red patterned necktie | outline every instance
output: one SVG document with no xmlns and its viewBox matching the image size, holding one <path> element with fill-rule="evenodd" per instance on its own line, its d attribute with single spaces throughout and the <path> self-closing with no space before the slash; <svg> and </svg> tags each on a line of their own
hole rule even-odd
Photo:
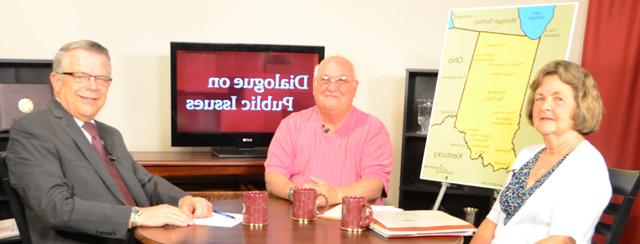
<svg viewBox="0 0 640 244">
<path fill-rule="evenodd" d="M 134 206 L 136 205 L 128 189 L 124 183 L 120 174 L 109 158 L 107 154 L 100 138 L 95 124 L 89 122 L 85 122 L 82 128 L 89 133 L 91 137 L 91 141 L 92 145 L 99 155 L 122 194 L 129 205 Z"/>
</svg>

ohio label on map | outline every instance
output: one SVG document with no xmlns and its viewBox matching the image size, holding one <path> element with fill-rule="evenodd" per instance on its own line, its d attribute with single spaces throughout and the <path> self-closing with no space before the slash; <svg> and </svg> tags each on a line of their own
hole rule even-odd
<svg viewBox="0 0 640 244">
<path fill-rule="evenodd" d="M 429 131 L 422 164 L 420 179 L 442 181 L 446 178 L 448 182 L 483 187 L 501 189 L 519 150 L 528 145 L 542 143 L 542 139 L 527 121 L 525 109 L 529 83 L 544 64 L 557 59 L 567 59 L 577 10 L 577 3 L 563 3 L 561 4 L 517 6 L 486 8 L 452 9 L 449 15 L 449 23 L 437 81 Z"/>
</svg>

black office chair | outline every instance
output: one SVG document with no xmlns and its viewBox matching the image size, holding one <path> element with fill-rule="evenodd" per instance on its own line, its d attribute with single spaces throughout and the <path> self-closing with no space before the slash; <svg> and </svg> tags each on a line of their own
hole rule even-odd
<svg viewBox="0 0 640 244">
<path fill-rule="evenodd" d="M 605 244 L 615 244 L 619 243 L 621 237 L 631 209 L 637 194 L 640 187 L 640 171 L 626 170 L 613 168 L 609 168 L 609 175 L 612 187 L 613 196 L 611 201 L 604 211 L 603 214 L 604 219 L 614 219 L 611 221 L 606 221 L 601 218 L 595 229 L 595 235 L 602 235 L 605 239 Z M 593 243 L 597 243 L 594 238 Z M 623 200 L 619 201 L 620 197 Z"/>
<path fill-rule="evenodd" d="M 9 181 L 8 169 L 5 161 L 5 157 L 4 153 L 0 153 L 0 177 L 3 189 L 4 189 L 8 198 L 11 211 L 14 217 L 17 224 L 20 235 L 20 239 L 23 244 L 31 244 L 31 240 L 29 234 L 26 217 L 24 211 L 20 197 L 13 187 L 11 185 Z"/>
</svg>

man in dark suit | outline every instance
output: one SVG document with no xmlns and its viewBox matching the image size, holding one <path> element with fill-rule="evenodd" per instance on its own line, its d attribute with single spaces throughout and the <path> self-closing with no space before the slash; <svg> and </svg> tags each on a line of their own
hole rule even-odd
<svg viewBox="0 0 640 244">
<path fill-rule="evenodd" d="M 104 104 L 111 81 L 111 69 L 109 51 L 98 43 L 86 40 L 67 43 L 55 56 L 50 80 L 56 99 L 45 109 L 31 113 L 18 120 L 12 125 L 7 153 L 7 162 L 12 185 L 21 196 L 24 205 L 31 237 L 34 243 L 120 243 L 134 241 L 131 229 L 136 226 L 161 226 L 166 225 L 185 226 L 193 224 L 193 218 L 211 216 L 212 204 L 203 198 L 192 197 L 160 177 L 151 174 L 132 159 L 118 130 L 94 119 Z"/>
</svg>

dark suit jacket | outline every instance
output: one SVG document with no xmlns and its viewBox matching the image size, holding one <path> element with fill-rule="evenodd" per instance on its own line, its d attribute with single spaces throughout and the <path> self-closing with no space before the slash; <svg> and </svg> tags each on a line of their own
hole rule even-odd
<svg viewBox="0 0 640 244">
<path fill-rule="evenodd" d="M 72 117 L 57 101 L 53 101 L 46 109 L 31 113 L 14 122 L 10 130 L 10 138 L 7 150 L 7 161 L 11 183 L 21 196 L 24 204 L 31 237 L 34 243 L 99 243 L 122 242 L 133 237 L 127 227 L 131 212 L 117 186 L 95 150 Z M 115 158 L 114 163 L 138 206 L 145 207 L 164 203 L 175 205 L 186 193 L 160 177 L 151 174 L 133 160 L 118 130 L 96 120 L 97 127 L 107 149 Z"/>
</svg>

